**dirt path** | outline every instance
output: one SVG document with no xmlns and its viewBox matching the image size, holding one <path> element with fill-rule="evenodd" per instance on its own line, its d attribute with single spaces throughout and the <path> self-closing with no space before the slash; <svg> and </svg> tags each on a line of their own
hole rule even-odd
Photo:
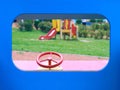
<svg viewBox="0 0 120 90">
<path fill-rule="evenodd" d="M 35 52 L 31 52 L 17 51 L 12 51 L 12 56 L 13 60 L 36 60 L 37 56 L 41 53 Z M 70 54 L 62 54 L 62 55 L 64 58 L 64 60 L 107 60 L 110 58 L 96 56 L 90 56 L 84 55 Z"/>
</svg>

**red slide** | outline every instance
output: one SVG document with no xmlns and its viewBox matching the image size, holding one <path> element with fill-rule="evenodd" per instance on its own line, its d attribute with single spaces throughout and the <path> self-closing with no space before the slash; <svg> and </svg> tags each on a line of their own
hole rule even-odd
<svg viewBox="0 0 120 90">
<path fill-rule="evenodd" d="M 57 32 L 55 28 L 52 28 L 45 36 L 41 36 L 40 35 L 39 40 L 49 40 L 54 37 L 55 37 Z"/>
</svg>

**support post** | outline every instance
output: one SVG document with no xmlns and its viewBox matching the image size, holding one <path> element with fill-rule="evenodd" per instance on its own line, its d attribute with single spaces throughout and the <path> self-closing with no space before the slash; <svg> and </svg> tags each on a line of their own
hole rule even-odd
<svg viewBox="0 0 120 90">
<path fill-rule="evenodd" d="M 62 27 L 62 20 L 61 22 L 60 25 L 61 23 L 60 28 L 60 39 L 63 39 Z"/>
<path fill-rule="evenodd" d="M 78 40 L 78 26 L 76 26 L 76 37 Z"/>
</svg>

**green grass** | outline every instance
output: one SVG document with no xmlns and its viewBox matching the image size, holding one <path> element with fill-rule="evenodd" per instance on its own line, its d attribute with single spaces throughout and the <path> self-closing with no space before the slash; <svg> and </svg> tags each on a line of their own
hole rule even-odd
<svg viewBox="0 0 120 90">
<path fill-rule="evenodd" d="M 44 35 L 46 34 L 39 31 L 35 31 L 35 30 L 31 32 L 21 32 L 15 29 L 13 29 L 12 34 L 12 48 L 13 50 L 26 51 L 37 52 L 50 51 L 54 51 L 62 53 L 77 54 L 85 55 L 98 56 L 109 57 L 109 40 L 96 40 L 92 38 L 79 38 L 79 40 L 60 40 L 59 38 L 59 34 L 57 35 L 57 39 L 55 40 L 50 40 L 42 41 L 38 40 L 38 39 L 40 35 Z"/>
</svg>

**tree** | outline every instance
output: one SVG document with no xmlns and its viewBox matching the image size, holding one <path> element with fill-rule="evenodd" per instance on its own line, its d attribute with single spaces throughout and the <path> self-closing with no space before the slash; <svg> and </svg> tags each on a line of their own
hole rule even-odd
<svg viewBox="0 0 120 90">
<path fill-rule="evenodd" d="M 77 19 L 76 22 L 76 24 L 81 24 L 82 22 L 82 20 L 81 19 Z"/>
</svg>

